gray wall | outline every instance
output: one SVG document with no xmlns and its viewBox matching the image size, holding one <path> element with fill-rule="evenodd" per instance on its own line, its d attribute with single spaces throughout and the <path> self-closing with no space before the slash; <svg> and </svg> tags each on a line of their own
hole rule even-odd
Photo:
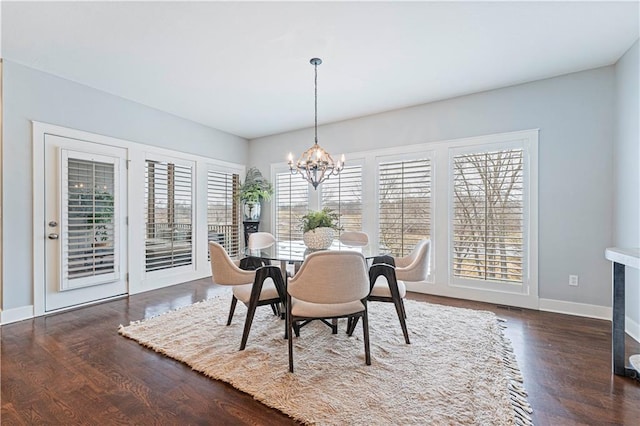
<svg viewBox="0 0 640 426">
<path fill-rule="evenodd" d="M 3 250 L 2 310 L 33 305 L 32 286 L 32 149 L 31 120 L 44 122 L 151 145 L 242 164 L 246 162 L 248 151 L 248 142 L 243 139 L 91 88 L 4 60 L 3 89 L 3 189 Z"/>
<path fill-rule="evenodd" d="M 640 247 L 640 139 L 639 120 L 640 114 L 639 105 L 640 93 L 639 82 L 640 76 L 639 61 L 639 42 L 637 41 L 615 65 L 616 80 L 615 137 L 614 160 L 615 191 L 614 210 L 614 245 L 620 247 Z M 626 291 L 626 316 L 640 325 L 640 274 L 637 269 L 627 268 L 626 277 L 627 282 Z"/>
<path fill-rule="evenodd" d="M 389 112 L 322 126 L 318 131 L 319 143 L 331 153 L 354 152 L 387 147 L 430 142 L 536 128 L 540 128 L 539 141 L 539 294 L 541 298 L 605 306 L 611 306 L 610 263 L 604 259 L 604 250 L 613 243 L 613 143 L 615 76 L 614 66 L 592 70 Z M 268 173 L 271 163 L 284 161 L 289 150 L 298 154 L 313 143 L 313 129 L 305 129 L 250 141 L 249 163 Z M 568 287 L 568 274 L 580 275 L 579 287 Z"/>
</svg>

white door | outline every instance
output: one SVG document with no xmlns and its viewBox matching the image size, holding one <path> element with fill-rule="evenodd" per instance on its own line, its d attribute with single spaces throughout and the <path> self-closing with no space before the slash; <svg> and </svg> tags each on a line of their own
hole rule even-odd
<svg viewBox="0 0 640 426">
<path fill-rule="evenodd" d="M 126 198 L 127 178 L 125 149 L 47 134 L 45 138 L 45 222 L 42 227 L 45 238 L 45 311 L 49 312 L 127 294 L 127 267 Z"/>
</svg>

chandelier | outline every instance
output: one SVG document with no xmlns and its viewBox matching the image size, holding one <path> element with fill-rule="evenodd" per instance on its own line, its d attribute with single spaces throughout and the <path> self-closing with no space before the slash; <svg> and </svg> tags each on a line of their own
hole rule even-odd
<svg viewBox="0 0 640 426">
<path fill-rule="evenodd" d="M 315 189 L 331 175 L 338 175 L 344 167 L 345 158 L 343 153 L 341 160 L 336 163 L 328 152 L 327 152 L 318 144 L 317 131 L 317 68 L 323 61 L 318 58 L 311 58 L 310 63 L 315 67 L 315 123 L 314 127 L 315 131 L 315 143 L 300 156 L 294 164 L 292 152 L 288 156 L 288 164 L 292 174 L 299 174 L 312 185 Z"/>
</svg>

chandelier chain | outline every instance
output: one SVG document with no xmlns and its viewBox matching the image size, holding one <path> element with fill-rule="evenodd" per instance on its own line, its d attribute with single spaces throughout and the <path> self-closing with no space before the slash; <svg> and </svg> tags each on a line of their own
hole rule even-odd
<svg viewBox="0 0 640 426">
<path fill-rule="evenodd" d="M 315 144 L 319 143 L 318 142 L 317 133 L 317 129 L 318 125 L 317 118 L 318 105 L 317 100 L 318 96 L 317 95 L 317 69 L 318 65 L 317 62 L 314 62 L 315 75 L 314 82 L 315 92 L 314 90 L 315 108 L 314 118 L 315 116 L 314 126 L 315 132 L 314 136 Z"/>
</svg>

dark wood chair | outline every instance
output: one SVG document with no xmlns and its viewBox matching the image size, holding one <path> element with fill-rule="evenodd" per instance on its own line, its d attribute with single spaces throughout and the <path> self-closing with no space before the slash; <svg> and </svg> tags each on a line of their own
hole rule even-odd
<svg viewBox="0 0 640 426">
<path fill-rule="evenodd" d="M 279 267 L 271 265 L 254 265 L 255 270 L 243 270 L 229 257 L 224 247 L 215 242 L 209 242 L 209 248 L 211 260 L 212 279 L 216 284 L 232 286 L 233 293 L 227 326 L 231 324 L 238 299 L 247 306 L 247 310 L 240 350 L 245 349 L 256 308 L 265 305 L 270 305 L 275 315 L 280 315 L 279 308 L 281 302 L 285 300 L 285 285 Z"/>
<path fill-rule="evenodd" d="M 406 313 L 404 305 L 404 299 L 406 295 L 406 287 L 405 282 L 417 282 L 426 280 L 429 272 L 430 250 L 431 246 L 429 238 L 418 242 L 409 256 L 395 258 L 388 256 L 383 256 L 375 259 L 369 270 L 370 288 L 369 301 L 394 303 L 406 344 L 410 344 L 410 341 L 406 324 Z M 357 318 L 348 320 L 347 333 L 351 335 L 357 323 Z"/>
<path fill-rule="evenodd" d="M 305 260 L 297 274 L 289 280 L 287 288 L 287 301 L 286 305 L 287 317 L 289 356 L 289 371 L 294 372 L 293 359 L 293 332 L 299 322 L 304 322 L 314 320 L 334 320 L 351 317 L 362 318 L 366 365 L 371 365 L 369 342 L 368 318 L 367 313 L 367 296 L 369 292 L 369 281 L 366 261 L 362 253 L 352 252 L 323 251 L 310 254 Z"/>
</svg>

